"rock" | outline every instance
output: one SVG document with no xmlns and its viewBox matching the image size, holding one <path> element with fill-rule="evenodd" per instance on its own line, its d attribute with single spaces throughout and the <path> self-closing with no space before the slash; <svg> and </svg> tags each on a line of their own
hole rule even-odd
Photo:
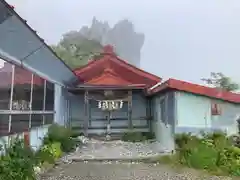
<svg viewBox="0 0 240 180">
<path fill-rule="evenodd" d="M 82 144 L 87 144 L 89 140 L 87 137 L 83 136 L 78 136 L 78 138 Z"/>
<path fill-rule="evenodd" d="M 41 172 L 41 168 L 39 166 L 35 166 L 37 167 L 34 167 L 34 170 L 35 174 L 40 174 Z"/>
<path fill-rule="evenodd" d="M 140 33 L 136 32 L 133 23 L 126 19 L 119 21 L 112 27 L 109 26 L 108 22 L 102 22 L 98 20 L 95 18 L 93 18 L 92 23 L 90 27 L 86 26 L 83 27 L 79 32 L 80 34 L 88 39 L 93 40 L 95 40 L 103 45 L 107 45 L 109 44 L 113 45 L 118 55 L 129 63 L 138 67 L 140 66 L 141 52 L 144 43 L 145 37 L 143 33 Z"/>
</svg>

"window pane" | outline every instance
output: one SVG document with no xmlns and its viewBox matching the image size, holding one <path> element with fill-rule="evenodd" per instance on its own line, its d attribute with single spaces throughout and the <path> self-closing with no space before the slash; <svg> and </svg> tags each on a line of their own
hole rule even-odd
<svg viewBox="0 0 240 180">
<path fill-rule="evenodd" d="M 166 117 L 165 119 L 166 115 L 165 113 L 166 113 L 165 109 L 166 111 L 165 104 L 165 99 L 164 99 L 160 101 L 160 111 L 161 117 L 160 117 L 163 122 L 167 121 L 166 120 Z"/>
<path fill-rule="evenodd" d="M 0 137 L 3 136 L 7 135 L 8 133 L 8 129 L 9 115 L 5 114 L 0 114 Z"/>
<path fill-rule="evenodd" d="M 53 124 L 54 114 L 46 114 L 45 116 L 44 114 L 44 119 L 45 123 L 43 124 Z"/>
<path fill-rule="evenodd" d="M 31 117 L 31 128 L 34 127 L 38 127 L 43 125 L 43 115 L 39 114 L 32 114 Z"/>
<path fill-rule="evenodd" d="M 10 99 L 11 90 L 12 74 L 12 64 L 9 63 L 5 61 L 0 59 L 0 92 L 0 110 L 5 110 L 10 109 L 9 105 Z"/>
<path fill-rule="evenodd" d="M 44 96 L 44 79 L 40 77 L 39 76 L 34 74 L 33 79 L 33 92 L 32 99 L 33 97 L 32 102 L 32 110 L 43 110 Z"/>
<path fill-rule="evenodd" d="M 29 128 L 29 119 L 30 115 L 24 115 L 20 114 L 18 115 L 10 115 L 12 116 L 12 120 L 11 131 L 9 132 L 13 133 L 17 133 L 27 131 Z"/>
<path fill-rule="evenodd" d="M 47 87 L 46 92 L 46 110 L 54 110 L 54 84 L 50 82 L 47 81 L 46 86 Z"/>
<path fill-rule="evenodd" d="M 29 71 L 23 68 L 16 65 L 15 67 L 14 86 L 13 100 L 12 109 L 15 110 L 19 110 L 23 111 L 30 110 L 30 103 L 31 87 L 32 73 Z"/>
</svg>

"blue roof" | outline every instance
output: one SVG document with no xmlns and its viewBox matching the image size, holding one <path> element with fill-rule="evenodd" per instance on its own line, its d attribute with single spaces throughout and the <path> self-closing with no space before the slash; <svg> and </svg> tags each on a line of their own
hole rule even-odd
<svg viewBox="0 0 240 180">
<path fill-rule="evenodd" d="M 74 73 L 52 50 L 37 34 L 27 23 L 27 22 L 18 15 L 11 6 L 8 5 L 4 0 L 0 0 L 0 54 L 0 58 L 1 58 L 7 61 L 11 61 L 17 64 L 21 64 L 22 66 L 27 68 L 33 71 L 44 78 L 46 78 L 51 81 L 65 86 L 68 86 L 74 83 L 78 80 Z"/>
</svg>

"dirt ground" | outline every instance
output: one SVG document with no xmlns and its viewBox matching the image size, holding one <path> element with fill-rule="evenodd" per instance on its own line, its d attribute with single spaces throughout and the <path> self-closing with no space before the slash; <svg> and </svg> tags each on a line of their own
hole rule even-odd
<svg viewBox="0 0 240 180">
<path fill-rule="evenodd" d="M 233 178 L 220 177 L 205 175 L 192 170 L 180 170 L 174 169 L 168 166 L 163 165 L 145 164 L 111 162 L 101 163 L 87 162 L 89 163 L 79 162 L 75 162 L 71 164 L 63 164 L 55 168 L 40 178 L 42 180 L 209 180 L 230 180 Z"/>
</svg>

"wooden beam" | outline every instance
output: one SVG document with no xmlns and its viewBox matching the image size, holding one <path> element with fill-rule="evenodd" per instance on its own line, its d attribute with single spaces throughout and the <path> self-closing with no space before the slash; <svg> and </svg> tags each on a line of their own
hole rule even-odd
<svg viewBox="0 0 240 180">
<path fill-rule="evenodd" d="M 89 104 L 88 95 L 88 91 L 86 90 L 84 94 L 84 128 L 83 126 L 84 131 L 84 135 L 86 136 L 88 135 L 88 131 L 89 117 Z"/>
<path fill-rule="evenodd" d="M 132 117 L 132 91 L 130 91 L 132 90 L 128 91 L 128 120 L 129 126 L 128 124 L 129 129 L 132 129 L 133 128 Z"/>
</svg>

